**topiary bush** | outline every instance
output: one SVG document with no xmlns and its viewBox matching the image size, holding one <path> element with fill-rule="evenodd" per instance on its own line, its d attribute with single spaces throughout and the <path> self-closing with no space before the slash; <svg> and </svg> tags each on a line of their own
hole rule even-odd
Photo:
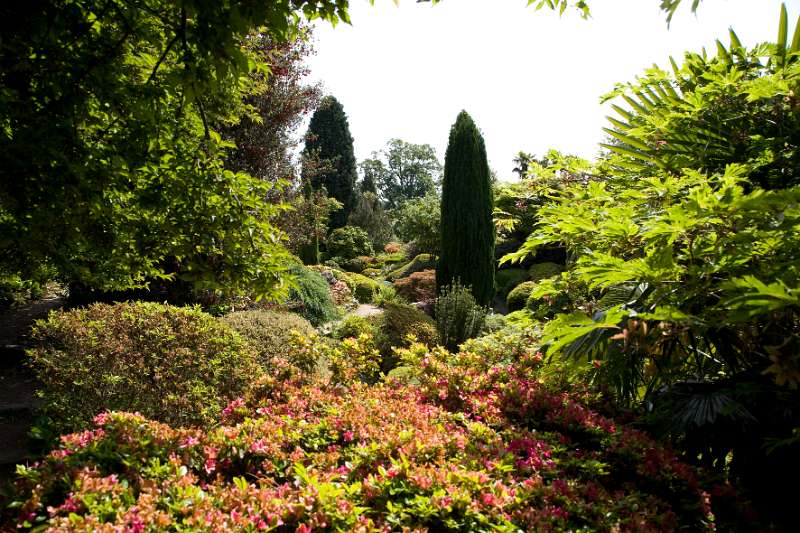
<svg viewBox="0 0 800 533">
<path fill-rule="evenodd" d="M 556 263 L 548 262 L 544 262 L 542 263 L 538 263 L 531 266 L 528 271 L 529 278 L 533 281 L 537 282 L 549 278 L 556 276 L 564 271 L 564 266 Z"/>
<path fill-rule="evenodd" d="M 29 351 L 30 364 L 42 384 L 43 410 L 49 430 L 60 431 L 84 427 L 100 412 L 108 410 L 138 411 L 153 419 L 177 425 L 200 426 L 212 424 L 226 403 L 244 391 L 260 372 L 256 353 L 232 328 L 196 308 L 180 308 L 155 303 L 127 302 L 113 305 L 96 304 L 86 308 L 51 313 L 48 319 L 37 322 L 31 335 L 37 346 Z"/>
<path fill-rule="evenodd" d="M 326 241 L 327 250 L 330 257 L 339 257 L 347 260 L 356 258 L 360 256 L 372 256 L 374 252 L 370 238 L 367 232 L 360 228 L 352 226 L 346 226 L 333 230 L 329 235 Z"/>
<path fill-rule="evenodd" d="M 520 284 L 510 291 L 507 297 L 507 307 L 511 312 L 520 310 L 524 308 L 531 293 L 538 284 L 534 281 L 528 281 Z"/>
<path fill-rule="evenodd" d="M 430 254 L 418 254 L 413 260 L 390 272 L 386 276 L 386 280 L 392 282 L 400 278 L 407 277 L 416 272 L 436 268 L 436 257 Z"/>
<path fill-rule="evenodd" d="M 290 292 L 288 306 L 308 320 L 315 327 L 334 320 L 340 315 L 335 306 L 329 285 L 325 278 L 319 273 L 300 264 L 292 264 L 289 269 L 290 274 L 294 277 L 295 285 Z"/>
<path fill-rule="evenodd" d="M 412 302 L 431 301 L 436 298 L 436 271 L 431 269 L 413 273 L 410 276 L 398 279 L 393 284 L 398 294 Z"/>
<path fill-rule="evenodd" d="M 265 368 L 269 368 L 274 358 L 282 358 L 286 356 L 287 347 L 293 340 L 295 332 L 304 335 L 312 335 L 315 331 L 311 323 L 297 314 L 280 311 L 262 310 L 251 310 L 231 313 L 221 318 L 222 322 L 237 331 L 259 355 L 261 364 Z M 313 371 L 313 368 L 300 368 L 305 371 Z"/>
<path fill-rule="evenodd" d="M 528 280 L 530 276 L 527 270 L 519 268 L 510 268 L 497 271 L 495 277 L 495 284 L 496 294 L 502 298 L 506 298 L 510 291 L 519 284 Z"/>
<path fill-rule="evenodd" d="M 441 344 L 450 350 L 455 351 L 461 343 L 480 334 L 484 325 L 487 310 L 477 304 L 469 289 L 463 286 L 457 280 L 451 285 L 444 285 L 436 301 L 435 308 L 436 325 Z"/>
</svg>

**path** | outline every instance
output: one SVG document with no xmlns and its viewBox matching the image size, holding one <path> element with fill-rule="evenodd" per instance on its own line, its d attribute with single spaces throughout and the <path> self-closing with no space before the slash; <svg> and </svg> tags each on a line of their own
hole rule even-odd
<svg viewBox="0 0 800 533">
<path fill-rule="evenodd" d="M 30 342 L 29 335 L 31 327 L 36 320 L 46 317 L 49 312 L 64 305 L 62 296 L 52 293 L 39 300 L 0 313 L 0 486 L 13 475 L 16 464 L 24 462 L 27 454 L 28 433 L 33 422 L 35 409 L 38 404 L 36 393 L 39 384 L 29 369 L 24 366 L 25 350 Z"/>
<path fill-rule="evenodd" d="M 348 314 L 348 316 L 353 315 L 366 318 L 384 313 L 383 309 L 377 307 L 371 304 L 360 304 L 354 311 Z"/>
</svg>

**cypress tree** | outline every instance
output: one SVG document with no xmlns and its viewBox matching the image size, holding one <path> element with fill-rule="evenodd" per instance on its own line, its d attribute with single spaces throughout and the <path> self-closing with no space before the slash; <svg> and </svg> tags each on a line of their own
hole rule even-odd
<svg viewBox="0 0 800 533">
<path fill-rule="evenodd" d="M 466 112 L 462 111 L 451 129 L 446 153 L 441 204 L 441 252 L 437 268 L 437 291 L 458 279 L 463 286 L 469 286 L 478 304 L 489 305 L 494 292 L 494 250 L 495 230 L 492 217 L 492 194 L 489 169 L 484 141 L 476 125 Z"/>
<path fill-rule="evenodd" d="M 320 161 L 327 164 L 326 168 L 320 172 L 307 173 L 304 168 L 304 177 L 308 178 L 315 190 L 325 187 L 329 196 L 341 202 L 344 207 L 332 213 L 329 220 L 329 228 L 333 229 L 344 226 L 356 203 L 355 186 L 357 175 L 353 144 L 346 115 L 341 104 L 332 96 L 325 96 L 310 121 L 304 151 L 306 155 L 315 154 Z"/>
</svg>

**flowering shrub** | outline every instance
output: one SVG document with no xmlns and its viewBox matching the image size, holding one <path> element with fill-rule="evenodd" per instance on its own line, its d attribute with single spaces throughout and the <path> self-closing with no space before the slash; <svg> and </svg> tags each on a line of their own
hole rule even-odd
<svg viewBox="0 0 800 533">
<path fill-rule="evenodd" d="M 77 429 L 89 423 L 98 412 L 115 409 L 141 412 L 150 418 L 179 425 L 201 425 L 213 423 L 226 403 L 242 393 L 248 384 L 260 371 L 255 353 L 234 330 L 198 309 L 173 307 L 154 303 L 129 302 L 114 305 L 96 304 L 86 308 L 52 313 L 48 319 L 37 323 L 32 334 L 38 346 L 29 352 L 31 365 L 43 385 L 44 413 L 49 419 L 51 428 L 58 431 Z"/>
<path fill-rule="evenodd" d="M 458 392 L 445 381 L 456 374 L 437 366 L 440 383 L 426 382 L 420 387 L 351 384 L 346 387 L 273 381 L 267 393 L 233 401 L 224 411 L 221 426 L 210 431 L 175 429 L 130 413 L 103 413 L 95 419 L 94 429 L 62 437 L 60 445 L 37 464 L 20 468 L 12 520 L 24 528 L 43 526 L 61 530 L 94 531 L 105 527 L 137 532 L 151 526 L 160 529 L 328 531 L 452 530 L 467 531 L 672 531 L 680 527 L 695 531 L 714 530 L 708 500 L 693 471 L 641 433 L 619 427 L 563 394 L 554 393 L 535 380 L 521 378 L 539 365 L 534 353 L 517 370 L 514 366 L 473 374 L 470 386 Z M 433 365 L 442 365 L 447 355 L 442 349 L 429 353 L 416 344 L 412 349 L 423 352 L 421 374 L 433 376 Z M 450 411 L 451 394 L 463 395 L 465 412 Z M 464 354 L 480 366 L 475 354 Z"/>
</svg>

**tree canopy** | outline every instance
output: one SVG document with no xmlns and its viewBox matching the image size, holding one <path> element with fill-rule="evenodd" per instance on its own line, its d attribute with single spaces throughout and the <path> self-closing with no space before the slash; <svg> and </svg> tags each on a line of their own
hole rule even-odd
<svg viewBox="0 0 800 533">
<path fill-rule="evenodd" d="M 396 208 L 407 200 L 424 197 L 436 191 L 440 180 L 441 166 L 431 145 L 409 143 L 399 139 L 391 139 L 383 150 L 373 153 L 372 158 L 362 161 L 361 167 L 365 182 L 374 182 L 385 205 L 390 209 Z"/>
</svg>

